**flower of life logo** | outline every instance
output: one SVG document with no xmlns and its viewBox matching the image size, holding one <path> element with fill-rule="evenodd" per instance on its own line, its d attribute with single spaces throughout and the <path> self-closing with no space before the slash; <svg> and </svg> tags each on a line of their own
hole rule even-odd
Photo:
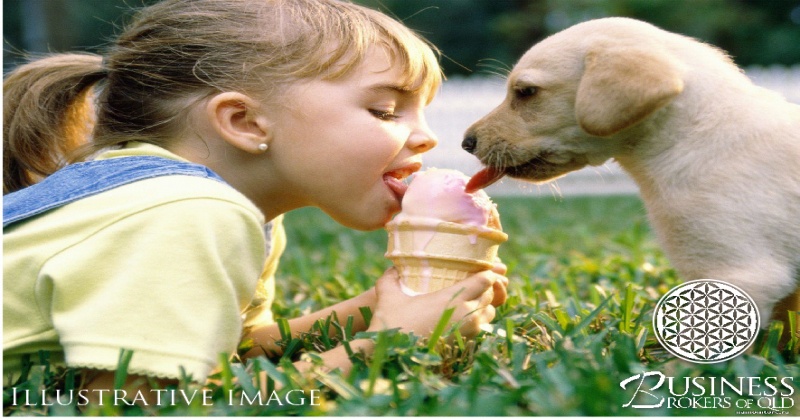
<svg viewBox="0 0 800 420">
<path fill-rule="evenodd" d="M 725 361 L 737 356 L 745 351 L 755 339 L 760 325 L 759 312 L 753 300 L 744 292 L 731 284 L 716 280 L 704 279 L 687 282 L 672 289 L 660 299 L 656 306 L 654 316 L 654 328 L 659 342 L 672 354 L 687 361 L 699 363 L 715 363 Z"/>
</svg>

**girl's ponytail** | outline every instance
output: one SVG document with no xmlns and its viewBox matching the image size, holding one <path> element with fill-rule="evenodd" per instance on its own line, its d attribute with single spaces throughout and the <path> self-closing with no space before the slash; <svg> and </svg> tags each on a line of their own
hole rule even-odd
<svg viewBox="0 0 800 420">
<path fill-rule="evenodd" d="M 17 68 L 6 77 L 3 84 L 3 195 L 33 184 L 56 171 L 67 163 L 69 154 L 76 148 L 89 140 L 95 117 L 92 104 L 87 96 L 92 92 L 89 88 L 106 75 L 101 56 L 89 54 L 57 54 L 33 61 Z"/>
</svg>

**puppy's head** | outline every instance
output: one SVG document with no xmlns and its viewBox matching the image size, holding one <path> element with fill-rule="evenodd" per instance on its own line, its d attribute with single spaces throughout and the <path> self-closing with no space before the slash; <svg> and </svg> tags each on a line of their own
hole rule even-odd
<svg viewBox="0 0 800 420">
<path fill-rule="evenodd" d="M 681 64 L 666 50 L 664 38 L 670 34 L 643 22 L 621 18 L 609 18 L 582 23 L 551 36 L 533 47 L 523 56 L 509 75 L 506 96 L 501 104 L 467 130 L 462 147 L 479 158 L 489 169 L 473 183 L 474 187 L 481 188 L 505 175 L 537 182 L 547 181 L 588 165 L 598 165 L 610 158 L 623 146 L 614 136 L 637 124 L 670 102 L 683 88 Z"/>
</svg>

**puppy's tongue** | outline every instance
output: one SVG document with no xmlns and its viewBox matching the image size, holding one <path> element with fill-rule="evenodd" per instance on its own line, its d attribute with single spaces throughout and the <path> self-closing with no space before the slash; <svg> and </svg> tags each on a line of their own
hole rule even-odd
<svg viewBox="0 0 800 420">
<path fill-rule="evenodd" d="M 505 175 L 505 171 L 502 168 L 486 167 L 471 177 L 466 186 L 465 191 L 468 193 L 472 193 L 480 189 L 485 188 L 501 179 Z"/>
</svg>

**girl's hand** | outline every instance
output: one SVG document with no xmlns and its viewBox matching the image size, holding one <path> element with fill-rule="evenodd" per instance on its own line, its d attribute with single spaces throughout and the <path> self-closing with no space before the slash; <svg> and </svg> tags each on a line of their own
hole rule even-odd
<svg viewBox="0 0 800 420">
<path fill-rule="evenodd" d="M 377 282 L 375 289 L 377 301 L 369 331 L 398 328 L 406 332 L 411 332 L 426 337 L 430 335 L 446 309 L 450 307 L 455 308 L 449 324 L 460 323 L 459 331 L 465 338 L 473 338 L 480 330 L 480 325 L 489 322 L 494 318 L 496 306 L 505 302 L 508 280 L 504 276 L 506 269 L 504 265 L 498 263 L 493 269 L 477 273 L 450 287 L 431 293 L 415 296 L 408 296 L 401 289 L 399 276 L 396 268 L 389 268 Z"/>
</svg>

